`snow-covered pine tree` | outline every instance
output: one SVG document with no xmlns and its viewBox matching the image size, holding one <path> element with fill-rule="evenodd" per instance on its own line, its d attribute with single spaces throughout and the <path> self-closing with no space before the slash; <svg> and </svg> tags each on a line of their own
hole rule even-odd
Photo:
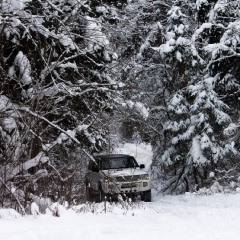
<svg viewBox="0 0 240 240">
<path fill-rule="evenodd" d="M 229 141 L 235 141 L 236 146 L 238 145 L 239 131 L 238 127 L 239 115 L 239 63 L 238 65 L 239 59 L 239 17 L 239 1 L 231 1 L 225 0 L 223 1 L 215 1 L 212 3 L 205 1 L 209 6 L 211 6 L 206 13 L 207 18 L 206 18 L 204 23 L 200 24 L 194 35 L 194 40 L 201 52 L 207 63 L 206 70 L 209 76 L 213 77 L 215 79 L 214 90 L 223 102 L 227 104 L 230 108 L 228 112 L 233 122 L 224 130 L 227 138 L 230 138 Z M 235 159 L 232 155 L 231 160 Z M 197 1 L 199 3 L 204 1 Z"/>
<path fill-rule="evenodd" d="M 240 13 L 239 11 L 240 5 L 239 1 L 229 1 L 218 1 L 214 8 L 212 9 L 210 21 L 213 26 L 218 24 L 221 29 L 221 33 L 218 38 L 216 42 L 209 42 L 205 46 L 205 50 L 209 55 L 208 66 L 209 72 L 211 76 L 215 77 L 215 82 L 216 90 L 223 100 L 225 102 L 231 107 L 232 111 L 231 115 L 234 122 L 238 121 L 239 117 L 238 111 L 239 107 L 239 103 L 238 99 L 239 95 L 239 75 L 240 71 L 239 62 L 239 44 L 240 46 L 239 34 L 240 28 L 239 30 Z"/>
<path fill-rule="evenodd" d="M 166 174 L 169 174 L 169 178 L 164 191 L 169 191 L 176 190 L 182 183 L 185 187 L 185 191 L 189 189 L 186 171 L 187 165 L 187 161 L 186 161 L 189 150 L 189 146 L 191 139 L 192 130 L 190 120 L 190 108 L 192 99 L 187 90 L 187 87 L 197 81 L 198 77 L 200 76 L 204 61 L 200 57 L 197 50 L 191 40 L 191 32 L 189 26 L 189 9 L 183 13 L 182 7 L 184 6 L 181 1 L 175 1 L 175 3 L 168 12 L 168 24 L 164 32 L 165 42 L 158 47 L 155 47 L 154 50 L 158 51 L 162 62 L 163 67 L 162 86 L 162 93 L 161 106 L 151 106 L 151 111 L 156 115 L 156 109 L 159 109 L 158 114 L 160 120 L 161 118 L 161 127 L 157 130 L 162 133 L 161 138 L 157 141 L 154 147 L 154 164 L 162 166 L 165 170 Z"/>
<path fill-rule="evenodd" d="M 219 1 L 203 19 L 208 15 L 211 23 L 203 23 L 196 31 L 193 37 L 194 43 L 199 53 L 205 60 L 205 70 L 203 71 L 204 64 L 194 72 L 196 77 L 191 79 L 187 84 L 194 84 L 185 91 L 184 97 L 188 96 L 188 104 L 189 111 L 187 120 L 168 125 L 167 131 L 171 131 L 176 133 L 173 137 L 170 147 L 165 152 L 162 158 L 164 160 L 175 168 L 174 176 L 169 179 L 166 186 L 163 190 L 172 190 L 176 188 L 181 191 L 185 191 L 191 188 L 194 189 L 191 185 L 193 178 L 196 185 L 205 186 L 209 170 L 214 171 L 218 167 L 230 167 L 235 154 L 237 153 L 230 141 L 222 135 L 226 131 L 227 124 L 232 121 L 226 111 L 230 113 L 229 109 L 220 98 L 226 101 L 225 95 L 219 95 L 221 86 L 218 81 L 224 71 L 225 67 L 219 65 L 220 61 L 224 62 L 226 54 L 222 53 L 224 48 L 226 52 L 230 51 L 222 44 L 216 43 L 223 40 L 221 36 L 225 21 L 217 20 L 223 18 L 216 15 L 217 10 L 221 9 L 222 16 L 224 7 L 229 7 L 226 1 Z M 198 1 L 194 8 L 198 12 L 202 5 L 208 6 L 208 1 Z M 177 156 L 177 160 L 185 159 L 176 167 L 170 162 Z M 229 81 L 230 89 L 239 89 L 237 86 L 237 81 Z M 208 54 L 206 50 L 211 52 L 213 60 L 208 61 Z M 180 154 L 176 156 L 176 146 L 179 146 Z M 179 108 L 177 105 L 174 109 L 177 112 Z M 202 77 L 202 72 L 208 73 Z M 179 102 L 183 99 L 178 96 Z M 202 36 L 195 40 L 198 35 Z M 214 16 L 211 11 L 215 11 Z M 222 86 L 227 87 L 227 85 L 222 84 Z M 193 89 L 198 89 L 198 91 L 193 91 Z M 167 170 L 172 170 L 168 166 Z M 187 67 L 188 72 L 191 68 Z M 217 55 L 218 61 L 215 61 Z M 233 68 L 235 71 L 238 67 Z M 191 25 L 192 29 L 195 26 Z M 201 180 L 199 182 L 199 175 Z"/>
<path fill-rule="evenodd" d="M 191 146 L 187 158 L 187 164 L 189 169 L 189 173 L 191 173 L 195 180 L 195 184 L 202 187 L 207 186 L 207 181 L 210 171 L 214 172 L 219 167 L 223 167 L 229 165 L 230 157 L 237 153 L 233 144 L 224 137 L 224 130 L 231 121 L 230 117 L 227 113 L 230 108 L 222 101 L 214 90 L 215 86 L 215 78 L 205 75 L 197 84 L 189 86 L 190 94 L 195 97 L 194 101 L 190 108 L 191 115 L 190 122 L 191 122 L 190 127 L 192 130 L 191 139 Z M 200 182 L 198 180 L 200 176 Z"/>
</svg>

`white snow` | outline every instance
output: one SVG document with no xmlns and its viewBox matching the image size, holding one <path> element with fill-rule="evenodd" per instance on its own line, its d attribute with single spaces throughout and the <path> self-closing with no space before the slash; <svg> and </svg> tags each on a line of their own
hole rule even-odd
<svg viewBox="0 0 240 240">
<path fill-rule="evenodd" d="M 71 209 L 63 211 L 60 217 L 54 217 L 49 214 L 43 214 L 35 218 L 32 216 L 21 217 L 16 213 L 15 217 L 12 210 L 0 210 L 0 233 L 1 239 L 14 240 L 12 239 L 23 240 L 71 240 L 82 239 L 86 240 L 97 239 L 112 240 L 133 239 L 144 240 L 148 239 L 155 240 L 227 240 L 238 240 L 240 233 L 239 223 L 240 217 L 240 193 L 230 195 L 217 194 L 209 196 L 199 196 L 191 194 L 187 194 L 178 196 L 163 196 L 154 194 L 154 202 L 151 203 L 141 204 L 133 209 L 125 210 L 119 207 L 115 207 L 109 212 L 100 211 L 103 206 L 101 204 L 96 208 L 100 209 L 94 213 L 90 212 L 86 213 L 82 212 L 76 213 Z"/>
<path fill-rule="evenodd" d="M 16 73 L 16 68 L 19 69 L 20 74 L 19 79 L 22 83 L 24 85 L 28 85 L 32 82 L 31 73 L 31 65 L 26 55 L 24 55 L 22 51 L 19 51 L 15 58 L 14 63 L 14 65 L 10 67 L 8 73 L 10 77 L 14 77 L 14 76 Z"/>
<path fill-rule="evenodd" d="M 200 27 L 200 28 L 196 30 L 196 31 L 193 35 L 193 41 L 195 41 L 204 30 L 205 32 L 205 29 L 211 29 L 212 25 L 212 23 L 203 23 Z"/>
<path fill-rule="evenodd" d="M 18 212 L 13 209 L 0 209 L 0 224 L 2 219 L 7 220 L 15 218 L 20 218 L 21 216 Z"/>
<path fill-rule="evenodd" d="M 90 17 L 86 17 L 87 22 L 88 21 L 86 29 L 86 37 L 89 39 L 87 39 L 89 51 L 94 51 L 100 49 L 109 45 L 109 42 L 106 36 L 102 31 L 102 27 L 101 23 Z"/>
<path fill-rule="evenodd" d="M 11 117 L 7 117 L 9 118 L 5 118 L 2 122 L 2 126 L 6 131 L 11 132 L 12 130 L 17 128 L 17 125 L 15 119 Z"/>
<path fill-rule="evenodd" d="M 7 110 L 12 107 L 12 103 L 11 102 L 6 96 L 2 95 L 0 95 L 0 111 L 2 112 Z"/>
<path fill-rule="evenodd" d="M 136 102 L 135 105 L 135 106 L 138 111 L 144 118 L 145 119 L 147 119 L 149 115 L 149 111 L 148 110 L 144 105 L 144 104 L 140 102 Z"/>
<path fill-rule="evenodd" d="M 59 67 L 62 68 L 71 68 L 75 70 L 77 70 L 77 67 L 76 63 L 74 63 L 68 62 L 64 64 L 60 64 Z"/>
<path fill-rule="evenodd" d="M 206 85 L 205 85 L 209 90 L 213 90 L 214 88 L 215 83 L 215 79 L 211 77 L 204 79 L 204 81 Z"/>
<path fill-rule="evenodd" d="M 8 13 L 12 11 L 16 11 L 24 7 L 24 3 L 30 0 L 3 0 L 2 3 L 2 8 L 5 13 Z"/>
<path fill-rule="evenodd" d="M 23 163 L 21 163 L 15 167 L 12 171 L 11 176 L 10 174 L 9 179 L 16 175 L 24 169 L 25 170 L 27 170 L 38 165 L 38 164 L 43 163 L 41 164 L 48 162 L 49 160 L 49 158 L 45 156 L 46 155 L 42 152 L 40 152 L 37 156 Z"/>
<path fill-rule="evenodd" d="M 204 164 L 208 161 L 206 157 L 204 155 L 202 151 L 201 144 L 201 137 L 199 136 L 195 137 L 194 137 L 192 141 L 191 156 L 192 154 L 192 161 L 197 164 Z"/>
<path fill-rule="evenodd" d="M 60 34 L 59 40 L 62 45 L 66 47 L 68 47 L 69 46 L 73 51 L 75 48 L 75 46 L 72 39 L 66 36 L 62 35 L 62 37 Z"/>
<path fill-rule="evenodd" d="M 197 0 L 196 3 L 196 9 L 199 10 L 200 10 L 201 6 L 205 4 L 208 4 L 208 1 L 206 0 Z"/>
<path fill-rule="evenodd" d="M 230 136 L 236 133 L 237 129 L 238 129 L 238 125 L 237 125 L 234 123 L 230 123 L 228 127 L 224 129 L 224 135 L 226 136 Z"/>
<path fill-rule="evenodd" d="M 211 178 L 215 177 L 215 173 L 214 172 L 210 172 L 209 177 Z"/>
<path fill-rule="evenodd" d="M 39 215 L 40 215 L 39 207 L 34 201 L 31 205 L 31 213 L 34 217 L 35 218 Z"/>
<path fill-rule="evenodd" d="M 143 103 L 139 102 L 134 102 L 130 100 L 128 100 L 123 102 L 121 101 L 122 106 L 128 106 L 130 109 L 135 108 L 135 110 L 136 110 L 141 114 L 144 119 L 147 119 L 149 115 L 149 110 Z"/>
<path fill-rule="evenodd" d="M 180 62 L 182 62 L 182 54 L 178 51 L 176 51 L 176 59 Z"/>
<path fill-rule="evenodd" d="M 222 193 L 216 193 L 212 195 L 206 195 L 210 192 L 205 189 L 203 189 L 197 193 L 187 193 L 183 195 L 175 196 L 165 196 L 158 194 L 153 188 L 153 202 L 149 203 L 138 202 L 128 204 L 124 203 L 111 205 L 107 202 L 107 212 L 104 211 L 104 203 L 96 204 L 83 204 L 78 206 L 66 207 L 56 203 L 49 207 L 45 214 L 39 214 L 36 219 L 33 215 L 21 216 L 13 209 L 0 209 L 0 238 L 5 240 L 75 240 L 77 239 L 90 240 L 102 239 L 107 240 L 133 240 L 131 239 L 144 240 L 149 239 L 156 240 L 238 240 L 240 235 L 239 220 L 240 222 L 240 189 L 236 187 L 236 191 L 230 194 Z M 152 152 L 150 146 L 145 144 L 137 145 L 137 152 L 135 144 L 126 144 L 120 148 L 116 149 L 119 153 L 125 153 L 134 155 L 140 163 L 144 163 L 147 165 L 150 161 Z M 211 188 L 211 192 L 221 192 L 222 188 L 216 181 Z M 33 211 L 39 208 L 34 204 L 32 205 Z M 55 209 L 60 217 L 53 216 Z"/>
<path fill-rule="evenodd" d="M 100 13 L 107 14 L 108 12 L 109 11 L 105 8 L 107 7 L 101 6 L 97 6 L 96 9 L 97 12 Z"/>
</svg>

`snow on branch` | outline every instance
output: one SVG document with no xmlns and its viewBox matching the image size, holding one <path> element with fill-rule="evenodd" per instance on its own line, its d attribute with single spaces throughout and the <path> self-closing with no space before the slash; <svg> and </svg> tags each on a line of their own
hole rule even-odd
<svg viewBox="0 0 240 240">
<path fill-rule="evenodd" d="M 62 9 L 60 9 L 55 5 L 51 2 L 53 1 L 46 0 L 48 4 L 52 6 L 55 10 L 63 14 L 65 14 L 60 10 Z"/>
<path fill-rule="evenodd" d="M 11 190 L 6 184 L 0 176 L 0 180 L 2 183 L 11 194 L 17 202 L 21 209 L 23 214 L 26 215 L 26 213 L 24 208 L 17 197 L 16 197 L 14 193 L 13 195 L 13 192 Z"/>
<path fill-rule="evenodd" d="M 0 95 L 0 112 L 2 112 L 6 111 L 10 109 L 12 109 L 13 105 L 9 99 L 10 98 L 8 98 L 4 95 Z"/>
<path fill-rule="evenodd" d="M 202 24 L 200 28 L 195 31 L 195 33 L 194 33 L 192 38 L 195 43 L 196 40 L 199 36 L 201 34 L 207 29 L 211 29 L 213 25 L 212 23 L 206 23 Z"/>
<path fill-rule="evenodd" d="M 161 5 L 166 7 L 171 8 L 171 6 L 164 2 L 160 0 L 156 0 L 158 1 L 153 1 L 153 4 L 156 5 Z"/>
<path fill-rule="evenodd" d="M 9 68 L 9 72 L 8 73 L 10 77 L 14 77 L 16 74 L 16 69 L 18 69 L 20 74 L 20 82 L 24 85 L 22 86 L 31 84 L 32 80 L 31 76 L 31 65 L 26 55 L 24 55 L 22 51 L 19 51 L 15 58 L 14 63 L 14 65 Z"/>
<path fill-rule="evenodd" d="M 86 34 L 88 46 L 89 51 L 93 51 L 98 50 L 109 45 L 109 41 L 106 36 L 102 31 L 102 27 L 101 24 L 94 19 L 90 17 L 86 17 L 87 22 L 88 21 L 86 29 Z"/>
<path fill-rule="evenodd" d="M 197 136 L 193 138 L 190 153 L 191 154 L 193 163 L 198 164 L 204 164 L 208 163 L 208 159 L 204 156 L 201 146 L 201 137 L 199 136 Z"/>
<path fill-rule="evenodd" d="M 48 124 L 56 129 L 58 129 L 61 133 L 59 137 L 52 145 L 48 146 L 48 149 L 52 148 L 57 142 L 57 141 L 62 140 L 60 141 L 65 140 L 69 138 L 79 145 L 81 145 L 81 144 L 77 139 L 75 136 L 76 132 L 81 126 L 78 126 L 76 129 L 72 130 L 65 130 L 60 127 L 57 125 L 53 123 L 46 118 L 36 113 L 32 112 L 29 108 L 25 107 L 19 107 L 18 110 L 24 111 L 48 123 Z M 87 152 L 88 151 L 82 148 L 82 150 L 91 160 L 95 161 L 91 154 Z"/>
<path fill-rule="evenodd" d="M 27 170 L 38 165 L 40 163 L 44 163 L 48 162 L 49 158 L 45 156 L 45 153 L 44 152 L 40 152 L 37 156 L 19 165 L 15 168 L 14 169 L 12 173 L 14 177 L 16 175 L 23 170 Z"/>
</svg>

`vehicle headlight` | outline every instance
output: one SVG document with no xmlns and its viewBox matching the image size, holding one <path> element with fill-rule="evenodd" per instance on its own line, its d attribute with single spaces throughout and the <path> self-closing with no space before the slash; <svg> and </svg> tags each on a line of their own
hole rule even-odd
<svg viewBox="0 0 240 240">
<path fill-rule="evenodd" d="M 116 182 L 116 178 L 111 176 L 112 177 L 106 177 L 104 178 L 104 182 L 107 183 Z"/>
<path fill-rule="evenodd" d="M 143 174 L 145 175 L 141 175 L 141 179 L 144 180 L 150 180 L 150 178 L 149 174 Z"/>
<path fill-rule="evenodd" d="M 109 178 L 104 178 L 104 183 L 109 183 L 110 179 L 109 181 Z"/>
</svg>

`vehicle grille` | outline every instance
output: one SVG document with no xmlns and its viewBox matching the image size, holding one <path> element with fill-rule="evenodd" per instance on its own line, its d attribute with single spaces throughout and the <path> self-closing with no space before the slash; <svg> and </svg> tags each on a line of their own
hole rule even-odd
<svg viewBox="0 0 240 240">
<path fill-rule="evenodd" d="M 130 176 L 117 176 L 116 178 L 117 182 L 125 182 L 128 181 L 126 182 L 139 181 L 140 180 L 140 176 L 138 175 L 132 175 Z"/>
<path fill-rule="evenodd" d="M 124 184 L 123 183 L 121 187 L 122 189 L 125 188 L 132 188 L 137 187 L 137 184 L 135 183 L 125 183 Z"/>
</svg>

